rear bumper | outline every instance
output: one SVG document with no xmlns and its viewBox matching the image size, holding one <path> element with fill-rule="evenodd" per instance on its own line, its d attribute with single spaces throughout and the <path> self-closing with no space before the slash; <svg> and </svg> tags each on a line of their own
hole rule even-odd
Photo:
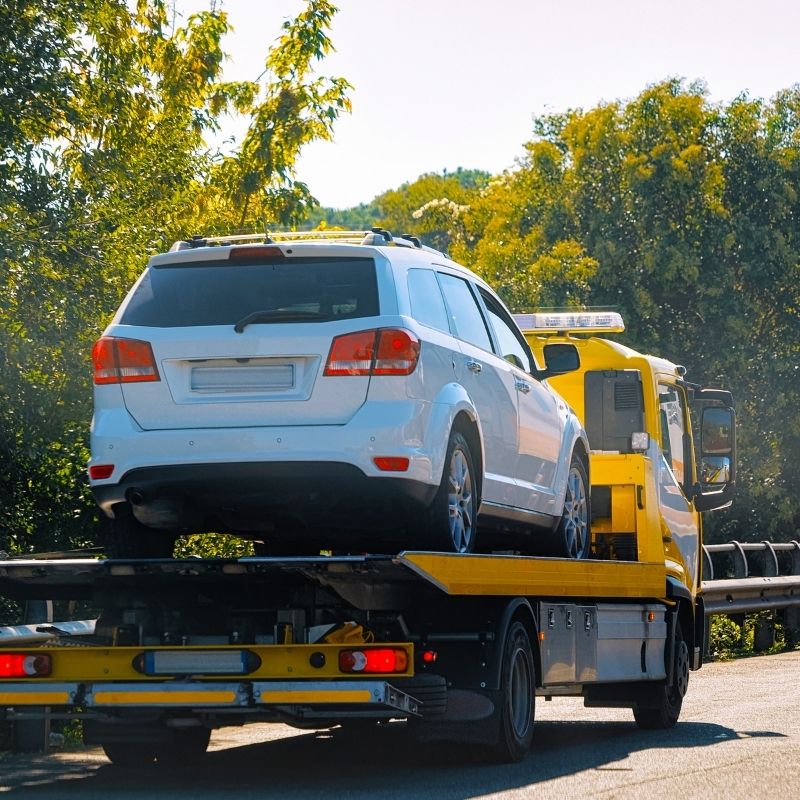
<svg viewBox="0 0 800 800">
<path fill-rule="evenodd" d="M 118 483 L 92 486 L 95 498 L 107 516 L 113 517 L 115 504 L 129 503 L 137 520 L 154 528 L 200 530 L 215 526 L 225 530 L 255 532 L 309 528 L 385 529 L 398 522 L 395 513 L 404 508 L 428 506 L 432 501 L 438 486 L 406 478 L 368 476 L 351 464 L 336 462 L 312 462 L 282 461 L 175 465 L 139 468 L 127 472 Z"/>
</svg>

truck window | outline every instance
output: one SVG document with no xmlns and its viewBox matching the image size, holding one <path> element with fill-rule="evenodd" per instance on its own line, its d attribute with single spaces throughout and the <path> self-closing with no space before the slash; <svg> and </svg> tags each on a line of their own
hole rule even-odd
<svg viewBox="0 0 800 800">
<path fill-rule="evenodd" d="M 679 484 L 683 485 L 685 481 L 686 469 L 684 446 L 686 425 L 685 420 L 685 410 L 681 392 L 677 387 L 659 383 L 659 402 L 661 437 L 661 448 L 664 457 Z"/>
</svg>

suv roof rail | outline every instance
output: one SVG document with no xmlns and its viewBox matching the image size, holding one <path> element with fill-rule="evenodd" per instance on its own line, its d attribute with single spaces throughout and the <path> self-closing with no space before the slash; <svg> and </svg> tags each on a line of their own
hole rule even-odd
<svg viewBox="0 0 800 800">
<path fill-rule="evenodd" d="M 348 230 L 282 231 L 248 234 L 238 234 L 222 236 L 209 236 L 193 235 L 190 239 L 175 241 L 169 252 L 174 252 L 212 246 L 229 246 L 237 244 L 270 244 L 278 242 L 331 241 L 376 246 L 398 246 L 419 249 L 447 258 L 446 254 L 427 246 L 423 245 L 419 237 L 406 233 L 394 238 L 389 231 L 379 227 L 373 227 L 368 231 Z"/>
</svg>

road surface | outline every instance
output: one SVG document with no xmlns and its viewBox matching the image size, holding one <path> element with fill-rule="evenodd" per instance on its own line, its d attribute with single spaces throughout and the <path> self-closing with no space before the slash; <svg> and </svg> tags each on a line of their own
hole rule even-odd
<svg viewBox="0 0 800 800">
<path fill-rule="evenodd" d="M 98 748 L 77 748 L 45 756 L 4 755 L 0 760 L 0 796 L 12 798 L 86 800 L 189 798 L 204 800 L 271 798 L 361 798 L 365 800 L 418 797 L 461 800 L 469 798 L 591 798 L 641 800 L 711 798 L 758 800 L 765 797 L 788 798 L 800 796 L 800 651 L 712 664 L 693 674 L 680 723 L 668 732 L 641 732 L 633 725 L 631 712 L 623 709 L 585 709 L 579 699 L 537 700 L 537 725 L 534 750 L 522 764 L 487 766 L 474 762 L 474 753 L 462 748 L 410 748 L 400 724 L 388 725 L 363 738 L 341 733 L 308 733 L 277 725 L 254 725 L 214 732 L 209 752 L 200 763 L 184 767 L 131 770 L 111 766 Z"/>
</svg>

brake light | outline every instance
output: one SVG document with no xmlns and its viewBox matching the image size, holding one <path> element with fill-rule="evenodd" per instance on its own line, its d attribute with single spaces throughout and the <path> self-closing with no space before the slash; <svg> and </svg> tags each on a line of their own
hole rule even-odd
<svg viewBox="0 0 800 800">
<path fill-rule="evenodd" d="M 18 653 L 0 653 L 0 678 L 45 677 L 50 675 L 52 666 L 51 655 Z"/>
<path fill-rule="evenodd" d="M 377 354 L 373 374 L 378 375 L 409 375 L 416 367 L 420 350 L 420 341 L 412 332 L 402 329 L 384 329 L 379 331 Z"/>
<path fill-rule="evenodd" d="M 408 661 L 408 655 L 404 649 L 396 648 L 363 648 L 365 649 L 339 651 L 339 665 L 340 671 L 348 673 L 399 673 L 407 671 Z"/>
<path fill-rule="evenodd" d="M 160 378 L 150 343 L 145 341 L 114 337 L 101 337 L 94 345 L 92 353 L 94 368 L 94 384 L 102 384 L 159 381 Z"/>
<path fill-rule="evenodd" d="M 114 465 L 93 465 L 89 467 L 89 475 L 92 480 L 101 480 L 110 478 L 114 470 Z"/>
<path fill-rule="evenodd" d="M 247 245 L 243 246 L 232 246 L 229 253 L 229 260 L 235 262 L 244 262 L 261 261 L 267 259 L 284 259 L 285 255 L 281 248 L 275 246 L 253 245 Z"/>
<path fill-rule="evenodd" d="M 417 365 L 420 349 L 420 341 L 413 332 L 403 329 L 379 329 L 346 334 L 335 337 L 332 343 L 324 372 L 325 376 L 360 375 L 407 375 L 412 373 Z"/>
</svg>

